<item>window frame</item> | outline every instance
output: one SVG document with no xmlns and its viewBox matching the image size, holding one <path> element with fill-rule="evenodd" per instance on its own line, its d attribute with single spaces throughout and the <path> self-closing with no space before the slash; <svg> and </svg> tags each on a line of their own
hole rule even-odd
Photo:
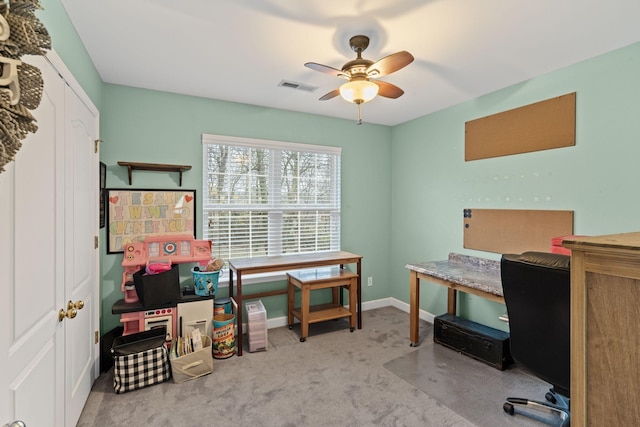
<svg viewBox="0 0 640 427">
<path fill-rule="evenodd" d="M 331 224 L 330 241 L 330 248 L 324 251 L 340 250 L 341 246 L 341 160 L 342 148 L 338 147 L 240 137 L 209 134 L 202 134 L 202 185 L 203 193 L 201 209 L 202 218 L 201 218 L 203 238 L 207 238 L 209 227 L 208 220 L 210 211 L 219 211 L 232 210 L 234 205 L 230 204 L 218 209 L 212 208 L 209 196 L 209 182 L 208 178 L 209 162 L 208 145 L 222 145 L 249 148 L 275 150 L 276 154 L 269 162 L 270 174 L 274 174 L 279 181 L 271 180 L 270 185 L 277 184 L 277 189 L 271 189 L 270 193 L 278 193 L 274 199 L 274 194 L 269 195 L 269 203 L 260 206 L 260 208 L 272 212 L 269 216 L 271 222 L 272 217 L 282 217 L 283 205 L 277 201 L 281 193 L 282 173 L 274 170 L 280 158 L 280 153 L 288 151 L 332 155 L 336 163 L 332 172 L 332 187 L 330 201 L 324 207 L 314 208 L 304 204 L 296 204 L 298 211 L 331 209 Z M 249 276 L 243 283 L 261 282 L 281 280 L 287 277 L 280 272 Z M 267 238 L 269 251 L 282 245 L 270 233 Z M 228 277 L 221 280 L 221 285 L 228 285 Z M 247 210 L 251 212 L 251 204 L 247 204 Z M 271 255 L 289 255 L 280 253 L 271 253 Z M 214 254 L 216 242 L 212 241 Z M 282 223 L 274 225 L 282 226 Z M 270 222 L 269 227 L 273 226 Z"/>
</svg>

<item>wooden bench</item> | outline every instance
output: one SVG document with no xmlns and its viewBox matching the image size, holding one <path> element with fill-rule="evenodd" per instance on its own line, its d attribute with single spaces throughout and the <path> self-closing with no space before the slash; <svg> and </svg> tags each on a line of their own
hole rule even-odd
<svg viewBox="0 0 640 427">
<path fill-rule="evenodd" d="M 339 268 L 327 268 L 309 269 L 287 272 L 288 311 L 288 319 L 289 329 L 292 329 L 295 317 L 301 322 L 301 331 L 300 342 L 306 341 L 309 324 L 319 322 L 346 317 L 350 317 L 350 332 L 354 331 L 356 325 L 357 285 L 358 274 Z M 310 291 L 332 288 L 332 303 L 310 306 Z M 340 303 L 339 292 L 343 287 L 349 290 L 349 305 L 348 309 Z M 296 287 L 301 290 L 301 303 L 299 308 L 295 308 L 294 301 Z"/>
</svg>

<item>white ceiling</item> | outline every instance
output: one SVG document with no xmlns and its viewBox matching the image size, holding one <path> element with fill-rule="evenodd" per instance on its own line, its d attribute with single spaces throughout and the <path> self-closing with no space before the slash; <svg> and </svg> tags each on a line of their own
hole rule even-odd
<svg viewBox="0 0 640 427">
<path fill-rule="evenodd" d="M 416 60 L 402 70 L 381 78 L 404 89 L 405 94 L 397 99 L 377 98 L 362 106 L 363 121 L 371 123 L 395 125 L 618 48 L 640 41 L 640 0 L 259 0 L 61 0 L 104 82 L 355 120 L 358 108 L 337 97 L 324 102 L 317 99 L 342 84 L 345 80 L 305 68 L 304 62 L 315 62 L 338 68 L 356 56 L 347 43 L 350 37 L 359 34 L 369 35 L 371 42 L 363 57 L 375 61 L 394 52 L 408 50 Z M 319 89 L 310 92 L 277 86 L 283 80 L 314 86 Z"/>
</svg>

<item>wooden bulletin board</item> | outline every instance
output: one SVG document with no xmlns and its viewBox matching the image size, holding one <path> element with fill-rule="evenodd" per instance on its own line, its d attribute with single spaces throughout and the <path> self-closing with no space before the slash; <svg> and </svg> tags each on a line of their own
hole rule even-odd
<svg viewBox="0 0 640 427">
<path fill-rule="evenodd" d="M 573 211 L 549 210 L 512 210 L 490 209 L 464 209 L 464 248 L 500 253 L 521 253 L 527 251 L 535 251 L 550 252 L 552 238 L 573 234 Z"/>
<path fill-rule="evenodd" d="M 575 145 L 575 122 L 576 92 L 564 95 L 489 116 L 465 122 L 465 161 L 475 160 L 543 150 L 571 146 Z"/>
</svg>

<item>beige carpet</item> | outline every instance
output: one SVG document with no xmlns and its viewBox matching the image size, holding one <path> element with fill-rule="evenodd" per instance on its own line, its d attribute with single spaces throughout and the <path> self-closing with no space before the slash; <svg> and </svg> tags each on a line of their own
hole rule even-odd
<svg viewBox="0 0 640 427">
<path fill-rule="evenodd" d="M 489 425 L 481 420 L 501 413 L 500 407 L 482 408 L 470 416 L 464 409 L 456 406 L 465 401 L 465 395 L 458 402 L 448 403 L 421 382 L 412 381 L 408 376 L 417 376 L 414 369 L 431 371 L 433 367 L 421 365 L 418 361 L 431 339 L 431 325 L 422 321 L 421 328 L 424 344 L 416 348 L 408 346 L 408 314 L 390 306 L 363 312 L 363 329 L 350 333 L 345 319 L 311 325 L 309 338 L 303 343 L 299 342 L 299 327 L 290 330 L 285 327 L 269 330 L 269 349 L 264 352 L 246 353 L 240 357 L 214 361 L 214 373 L 179 385 L 171 381 L 117 396 L 112 390 L 112 372 L 101 375 L 96 381 L 77 426 L 204 426 L 225 424 L 261 426 L 435 426 L 468 427 Z M 476 368 L 491 377 L 500 372 L 483 365 Z M 448 358 L 454 371 L 459 355 L 453 351 Z M 465 380 L 459 376 L 443 375 L 451 379 Z M 504 414 L 503 421 L 514 420 Z M 522 424 L 493 424 L 493 426 Z"/>
<path fill-rule="evenodd" d="M 363 313 L 363 329 L 349 333 L 347 321 L 330 321 L 310 326 L 310 335 L 304 344 L 299 342 L 298 327 L 291 330 L 285 327 L 269 330 L 269 347 L 266 352 L 250 353 L 224 360 L 215 360 L 213 374 L 181 384 L 170 382 L 119 395 L 113 393 L 111 372 L 102 375 L 95 383 L 78 424 L 82 426 L 202 426 L 230 424 L 244 426 L 442 426 L 469 427 L 474 425 L 384 368 L 382 364 L 416 350 L 408 345 L 408 314 L 394 308 L 388 307 Z M 424 324 L 422 329 L 427 333 L 431 328 Z"/>
</svg>

